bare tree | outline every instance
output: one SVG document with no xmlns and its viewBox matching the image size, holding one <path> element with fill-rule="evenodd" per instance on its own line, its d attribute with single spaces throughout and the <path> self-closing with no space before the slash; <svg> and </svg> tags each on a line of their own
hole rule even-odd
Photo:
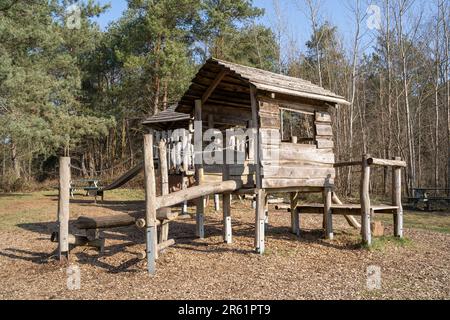
<svg viewBox="0 0 450 320">
<path fill-rule="evenodd" d="M 437 189 L 439 185 L 439 130 L 440 119 L 439 108 L 440 104 L 439 100 L 440 80 L 441 71 L 440 66 L 441 66 L 440 49 L 440 40 L 441 18 L 441 14 L 442 0 L 439 0 L 437 4 L 438 8 L 437 12 L 435 29 L 434 56 L 435 71 L 434 94 L 435 120 L 434 143 L 434 185 Z"/>
<path fill-rule="evenodd" d="M 352 68 L 350 86 L 350 99 L 351 104 L 349 108 L 349 138 L 348 140 L 349 160 L 353 157 L 354 137 L 354 111 L 357 93 L 358 75 L 358 65 L 360 52 L 361 30 L 361 24 L 364 20 L 365 16 L 362 12 L 361 4 L 361 0 L 349 1 L 349 7 L 354 16 L 355 28 L 355 32 L 353 41 L 352 54 Z M 347 190 L 350 195 L 352 191 L 351 185 L 352 179 L 352 168 L 350 167 L 348 171 L 347 178 Z M 364 153 L 366 150 L 366 146 L 364 142 L 363 145 Z M 358 104 L 360 108 L 362 104 Z M 361 130 L 363 130 L 363 126 L 361 126 Z M 362 132 L 363 137 L 365 132 Z M 360 117 L 362 112 L 360 111 Z"/>
<path fill-rule="evenodd" d="M 312 31 L 317 38 L 315 42 L 316 59 L 319 84 L 322 88 L 323 84 L 322 66 L 321 55 L 321 45 L 323 34 L 319 34 L 320 28 L 320 18 L 321 4 L 321 0 L 301 0 L 306 6 L 306 10 L 303 11 L 302 8 L 303 8 L 302 3 L 297 3 L 301 9 L 306 15 L 310 22 Z"/>
<path fill-rule="evenodd" d="M 449 78 L 450 72 L 450 58 L 449 53 L 450 41 L 450 33 L 448 25 L 450 12 L 449 9 L 448 1 L 442 2 L 442 7 L 443 25 L 445 48 L 444 52 L 445 58 L 444 71 L 445 69 L 444 80 L 446 83 L 446 100 L 447 122 L 447 158 L 447 190 L 450 189 L 450 80 Z M 448 194 L 450 197 L 450 190 L 449 190 Z"/>
<path fill-rule="evenodd" d="M 279 0 L 272 0 L 275 13 L 276 21 L 274 27 L 278 45 L 278 55 L 277 53 L 278 59 L 277 64 L 278 72 L 281 73 L 283 68 L 282 67 L 283 64 L 282 61 L 283 36 L 286 32 L 286 28 L 285 19 L 283 15 L 283 11 Z"/>
<path fill-rule="evenodd" d="M 408 148 L 408 162 L 409 166 L 408 170 L 407 181 L 408 192 L 410 193 L 414 187 L 416 180 L 415 157 L 415 152 L 413 140 L 413 136 L 410 99 L 409 76 L 409 70 L 408 59 L 410 52 L 412 39 L 414 39 L 420 24 L 422 12 L 415 22 L 411 24 L 409 32 L 405 33 L 405 23 L 406 15 L 410 9 L 414 2 L 414 0 L 399 0 L 394 3 L 393 13 L 395 21 L 395 25 L 399 50 L 401 69 L 401 73 L 403 89 L 403 93 L 406 115 L 406 137 Z"/>
</svg>

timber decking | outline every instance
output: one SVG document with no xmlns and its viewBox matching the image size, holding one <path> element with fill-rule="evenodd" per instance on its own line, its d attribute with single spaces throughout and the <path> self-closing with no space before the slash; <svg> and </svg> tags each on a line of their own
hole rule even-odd
<svg viewBox="0 0 450 320">
<path fill-rule="evenodd" d="M 361 216 L 361 205 L 357 204 L 347 204 L 343 205 L 331 205 L 332 215 L 344 215 Z M 302 214 L 324 214 L 324 204 L 313 204 L 311 205 L 302 205 L 297 207 L 297 213 Z M 397 214 L 398 206 L 382 205 L 374 205 L 370 207 L 371 212 L 381 214 Z"/>
</svg>

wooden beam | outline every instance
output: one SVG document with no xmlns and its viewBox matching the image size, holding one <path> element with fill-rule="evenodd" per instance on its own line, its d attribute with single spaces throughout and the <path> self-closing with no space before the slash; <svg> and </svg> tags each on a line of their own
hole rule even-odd
<svg viewBox="0 0 450 320">
<path fill-rule="evenodd" d="M 169 194 L 169 173 L 167 159 L 167 143 L 166 139 L 161 139 L 159 143 L 160 172 L 161 177 L 162 191 L 163 196 Z M 160 225 L 159 243 L 162 243 L 168 240 L 169 228 L 169 223 L 165 223 Z M 174 213 L 172 214 L 170 208 L 165 208 L 165 212 L 167 216 L 166 218 L 175 219 L 178 214 Z M 159 218 L 161 217 L 156 217 Z"/>
<path fill-rule="evenodd" d="M 159 244 L 158 244 L 157 248 L 158 252 L 163 251 L 171 246 L 172 246 L 176 243 L 174 239 L 171 239 Z M 145 259 L 147 257 L 146 252 L 141 252 L 139 253 L 138 254 L 138 259 L 141 260 Z"/>
<path fill-rule="evenodd" d="M 222 70 L 217 76 L 214 80 L 210 86 L 203 95 L 201 100 L 203 104 L 204 103 L 206 102 L 214 91 L 225 76 L 227 75 L 228 71 L 226 70 Z"/>
<path fill-rule="evenodd" d="M 370 165 L 368 164 L 368 160 L 371 157 L 365 154 L 362 159 L 361 187 L 360 188 L 361 213 L 361 227 L 362 236 L 364 244 L 371 245 L 371 231 L 370 220 L 371 214 L 370 189 Z"/>
<path fill-rule="evenodd" d="M 349 162 L 345 162 L 335 163 L 334 166 L 336 168 L 344 167 L 355 166 L 359 166 L 361 165 L 361 161 L 353 161 Z"/>
<path fill-rule="evenodd" d="M 402 195 L 402 191 L 401 180 L 402 182 L 401 173 L 401 167 L 394 167 L 392 174 L 392 204 L 397 207 L 398 207 L 397 212 L 394 216 L 394 234 L 396 237 L 403 238 L 403 214 L 402 199 L 401 201 Z M 395 161 L 399 161 L 402 159 L 398 157 L 393 159 Z"/>
<path fill-rule="evenodd" d="M 290 193 L 290 198 L 291 202 L 290 206 L 291 212 L 291 231 L 292 233 L 297 235 L 298 237 L 300 234 L 300 228 L 297 211 L 296 209 L 299 201 L 299 193 Z"/>
<path fill-rule="evenodd" d="M 334 235 L 333 234 L 332 210 L 332 188 L 325 188 L 323 193 L 324 207 L 324 211 L 325 231 L 325 235 L 326 239 L 333 240 Z"/>
<path fill-rule="evenodd" d="M 103 217 L 87 217 L 81 216 L 75 221 L 75 225 L 77 229 L 83 230 L 102 229 L 106 229 L 123 227 L 130 226 L 135 224 L 136 219 L 130 216 L 131 215 L 115 215 Z"/>
<path fill-rule="evenodd" d="M 204 221 L 205 203 L 205 199 L 202 195 L 197 201 L 196 210 L 196 236 L 201 239 L 205 238 L 204 237 Z M 203 153 L 203 128 L 195 128 L 197 129 L 195 141 L 195 151 L 198 155 L 198 152 Z M 204 181 L 204 175 L 203 156 L 200 158 L 202 159 L 201 164 L 197 162 L 196 166 L 196 182 L 197 186 L 203 185 Z M 202 100 L 195 100 L 195 121 L 202 121 Z"/>
<path fill-rule="evenodd" d="M 155 203 L 157 208 L 168 207 L 174 206 L 184 202 L 196 199 L 210 195 L 215 194 L 231 193 L 241 188 L 242 186 L 242 182 L 231 180 L 221 182 L 204 184 L 199 186 L 192 187 L 188 189 L 172 193 L 167 196 L 164 196 L 156 198 Z"/>
<path fill-rule="evenodd" d="M 369 158 L 367 161 L 369 165 L 374 165 L 391 167 L 406 168 L 407 166 L 406 162 L 401 160 L 401 158 L 394 158 L 397 160 L 389 160 L 383 159 Z"/>
<path fill-rule="evenodd" d="M 152 275 L 156 274 L 157 244 L 157 226 L 156 188 L 153 149 L 153 130 L 150 130 L 150 132 L 144 136 L 144 162 L 146 206 L 146 245 L 147 267 L 148 273 Z"/>
<path fill-rule="evenodd" d="M 251 95 L 252 119 L 252 124 L 254 131 L 254 159 L 256 170 L 256 188 L 261 190 L 262 186 L 261 163 L 261 158 L 259 132 L 259 124 L 258 109 L 257 90 L 252 84 L 250 87 Z"/>
<path fill-rule="evenodd" d="M 367 161 L 368 165 L 386 166 L 389 167 L 398 167 L 403 168 L 407 167 L 407 166 L 406 162 L 401 160 L 401 158 L 396 158 L 400 160 L 391 160 L 372 158 L 368 158 Z M 351 161 L 349 162 L 342 162 L 334 164 L 335 169 L 336 168 L 352 166 L 357 166 L 361 165 L 361 161 Z"/>
<path fill-rule="evenodd" d="M 69 228 L 70 206 L 70 186 L 71 174 L 70 165 L 71 159 L 68 157 L 61 157 L 59 160 L 59 192 L 58 215 L 59 236 L 59 240 L 58 255 L 60 261 L 62 261 L 69 258 Z"/>
<path fill-rule="evenodd" d="M 169 178 L 167 158 L 167 143 L 166 139 L 161 139 L 159 143 L 159 149 L 160 169 L 162 188 L 162 194 L 165 195 L 169 194 Z"/>
<path fill-rule="evenodd" d="M 100 239 L 90 240 L 85 236 L 69 234 L 68 237 L 68 241 L 69 245 L 76 246 L 80 246 L 93 247 L 97 248 L 101 251 L 103 251 L 104 243 L 105 243 L 104 239 Z M 51 242 L 55 242 L 58 243 L 59 241 L 59 232 L 53 232 L 51 236 Z"/>
<path fill-rule="evenodd" d="M 260 255 L 264 254 L 265 250 L 265 213 L 266 193 L 262 188 L 257 191 L 256 202 L 256 230 L 255 234 L 256 250 Z"/>
<path fill-rule="evenodd" d="M 349 225 L 358 230 L 361 228 L 361 225 L 353 216 L 347 215 L 346 214 L 345 218 L 349 224 Z M 342 205 L 343 205 L 342 201 L 340 200 L 335 192 L 333 192 L 332 196 L 332 200 L 333 204 Z"/>
<path fill-rule="evenodd" d="M 223 196 L 223 234 L 224 242 L 228 244 L 232 244 L 232 231 L 231 208 L 231 193 L 224 193 Z M 230 167 L 227 163 L 227 143 L 226 138 L 222 141 L 222 146 L 223 166 L 222 164 L 223 171 L 222 173 L 223 181 L 227 181 L 230 177 Z"/>
</svg>

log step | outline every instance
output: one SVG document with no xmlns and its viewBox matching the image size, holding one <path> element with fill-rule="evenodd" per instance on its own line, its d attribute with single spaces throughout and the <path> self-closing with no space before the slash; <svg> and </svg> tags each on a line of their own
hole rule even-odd
<svg viewBox="0 0 450 320">
<path fill-rule="evenodd" d="M 128 215 L 115 215 L 117 216 L 97 217 L 79 217 L 75 223 L 76 227 L 81 230 L 102 229 L 123 227 L 130 226 L 135 224 L 136 219 Z"/>
<path fill-rule="evenodd" d="M 345 204 L 341 205 L 332 205 L 331 207 L 333 215 L 340 215 L 361 216 L 361 205 L 355 204 L 357 205 L 349 204 Z M 311 205 L 302 205 L 297 207 L 297 212 L 300 214 L 324 214 L 324 204 L 313 204 Z M 383 214 L 397 214 L 398 206 L 380 205 L 375 205 L 370 208 L 374 213 Z"/>
<path fill-rule="evenodd" d="M 83 216 L 78 218 L 75 223 L 76 227 L 81 230 L 104 229 L 116 228 L 123 227 L 131 226 L 136 224 L 137 219 L 131 216 L 127 215 L 111 215 L 113 216 L 93 217 L 87 217 Z M 172 221 L 177 219 L 179 215 L 177 212 L 172 212 L 170 208 L 162 208 L 157 211 L 157 219 L 159 223 L 162 221 Z"/>
</svg>

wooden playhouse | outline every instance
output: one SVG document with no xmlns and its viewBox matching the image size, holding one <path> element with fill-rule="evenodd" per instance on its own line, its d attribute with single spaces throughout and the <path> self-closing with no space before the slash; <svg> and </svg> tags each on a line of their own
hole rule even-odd
<svg viewBox="0 0 450 320">
<path fill-rule="evenodd" d="M 197 237 L 204 238 L 205 197 L 215 195 L 216 209 L 219 195 L 223 195 L 223 238 L 226 243 L 232 243 L 232 219 L 231 196 L 252 195 L 255 199 L 255 246 L 257 253 L 265 253 L 265 234 L 268 210 L 267 199 L 270 194 L 290 194 L 291 228 L 293 233 L 300 235 L 300 215 L 305 214 L 323 214 L 325 238 L 333 239 L 332 215 L 344 215 L 352 226 L 361 229 L 363 243 L 371 244 L 371 220 L 376 213 L 392 214 L 394 218 L 394 231 L 396 236 L 403 237 L 403 211 L 401 201 L 401 168 L 407 165 L 399 157 L 391 160 L 377 159 L 365 154 L 360 160 L 344 163 L 336 163 L 334 148 L 332 108 L 349 104 L 344 98 L 302 79 L 290 77 L 210 58 L 200 69 L 178 104 L 143 122 L 148 131 L 144 136 L 144 161 L 146 200 L 145 219 L 139 219 L 137 225 L 146 230 L 146 252 L 148 271 L 153 274 L 158 252 L 175 241 L 167 239 L 169 223 L 178 216 L 169 209 L 183 204 L 185 212 L 187 201 L 195 201 L 196 213 Z M 360 205 L 344 205 L 334 193 L 336 167 L 359 166 L 361 171 Z M 392 167 L 392 204 L 373 206 L 370 201 L 370 168 L 375 165 Z M 301 193 L 318 193 L 323 195 L 323 203 L 298 206 L 298 198 Z M 67 217 L 60 219 L 60 236 L 68 233 Z M 180 177 L 178 188 L 170 188 L 174 176 Z M 64 214 L 67 198 L 64 194 L 59 207 Z M 95 222 L 90 227 L 95 229 L 112 226 Z M 64 237 L 60 237 L 60 250 L 66 248 Z M 212 163 L 206 159 L 221 159 L 225 161 Z M 352 216 L 361 216 L 360 223 Z M 230 130 L 238 133 L 228 137 Z M 130 225 L 129 218 L 124 221 Z"/>
</svg>

